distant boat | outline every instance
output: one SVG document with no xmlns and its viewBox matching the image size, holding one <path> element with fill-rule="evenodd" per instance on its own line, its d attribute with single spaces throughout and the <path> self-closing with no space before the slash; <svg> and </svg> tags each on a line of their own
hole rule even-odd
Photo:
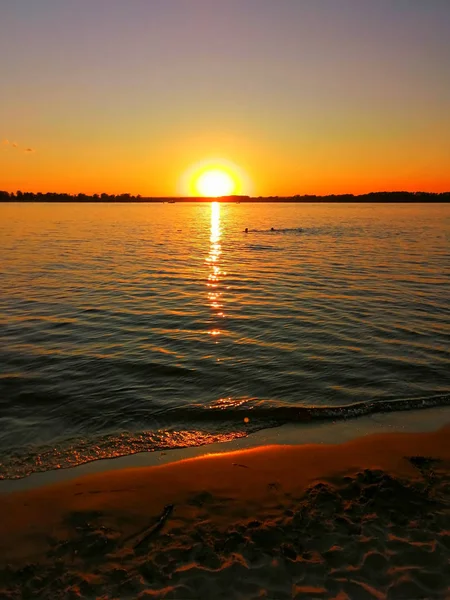
<svg viewBox="0 0 450 600">
<path fill-rule="evenodd" d="M 169 200 L 168 203 L 170 204 L 174 204 L 176 201 L 172 199 L 173 200 Z"/>
</svg>

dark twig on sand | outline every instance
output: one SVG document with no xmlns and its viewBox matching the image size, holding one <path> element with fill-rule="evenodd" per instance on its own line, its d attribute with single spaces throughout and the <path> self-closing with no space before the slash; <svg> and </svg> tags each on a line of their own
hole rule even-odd
<svg viewBox="0 0 450 600">
<path fill-rule="evenodd" d="M 174 509 L 174 505 L 166 505 L 163 511 L 158 519 L 155 523 L 150 526 L 145 528 L 136 534 L 133 534 L 127 537 L 124 541 L 124 543 L 128 542 L 130 539 L 137 538 L 137 541 L 134 543 L 133 548 L 135 550 L 143 547 L 149 541 L 151 537 L 158 533 L 162 528 Z"/>
<path fill-rule="evenodd" d="M 163 527 L 168 518 L 173 511 L 174 505 L 166 505 L 161 515 L 156 523 L 149 529 L 144 531 L 142 537 L 135 543 L 133 547 L 135 550 L 145 545 L 150 539 L 154 535 L 160 531 Z"/>
</svg>

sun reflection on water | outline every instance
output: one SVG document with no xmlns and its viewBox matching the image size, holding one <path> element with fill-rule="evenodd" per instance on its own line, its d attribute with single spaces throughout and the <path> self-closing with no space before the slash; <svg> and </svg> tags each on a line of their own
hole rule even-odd
<svg viewBox="0 0 450 600">
<path fill-rule="evenodd" d="M 220 243 L 221 235 L 220 210 L 220 204 L 217 202 L 211 202 L 211 222 L 210 245 L 209 253 L 206 260 L 210 267 L 207 284 L 208 290 L 208 299 L 209 305 L 215 316 L 224 317 L 223 309 L 223 305 L 221 300 L 222 294 L 219 288 L 220 278 L 222 274 L 219 261 L 222 252 Z M 222 333 L 219 328 L 215 327 L 207 332 L 213 336 L 217 336 Z"/>
</svg>

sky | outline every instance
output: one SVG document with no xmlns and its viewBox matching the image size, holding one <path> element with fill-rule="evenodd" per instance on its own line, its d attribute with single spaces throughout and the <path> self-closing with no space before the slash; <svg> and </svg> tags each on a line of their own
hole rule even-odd
<svg viewBox="0 0 450 600">
<path fill-rule="evenodd" d="M 171 196 L 185 193 L 181 181 L 192 166 L 207 160 L 234 165 L 242 181 L 241 192 L 256 195 L 356 193 L 384 190 L 450 191 L 450 0 L 0 0 L 0 190 L 141 194 L 145 196 Z"/>
</svg>

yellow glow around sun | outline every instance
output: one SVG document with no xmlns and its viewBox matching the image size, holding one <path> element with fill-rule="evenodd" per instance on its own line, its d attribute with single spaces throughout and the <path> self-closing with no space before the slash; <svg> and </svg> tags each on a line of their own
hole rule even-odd
<svg viewBox="0 0 450 600">
<path fill-rule="evenodd" d="M 187 196 L 218 197 L 224 196 L 250 194 L 250 186 L 248 178 L 240 168 L 227 160 L 213 160 L 195 164 L 186 171 L 180 181 L 180 193 Z"/>
</svg>

